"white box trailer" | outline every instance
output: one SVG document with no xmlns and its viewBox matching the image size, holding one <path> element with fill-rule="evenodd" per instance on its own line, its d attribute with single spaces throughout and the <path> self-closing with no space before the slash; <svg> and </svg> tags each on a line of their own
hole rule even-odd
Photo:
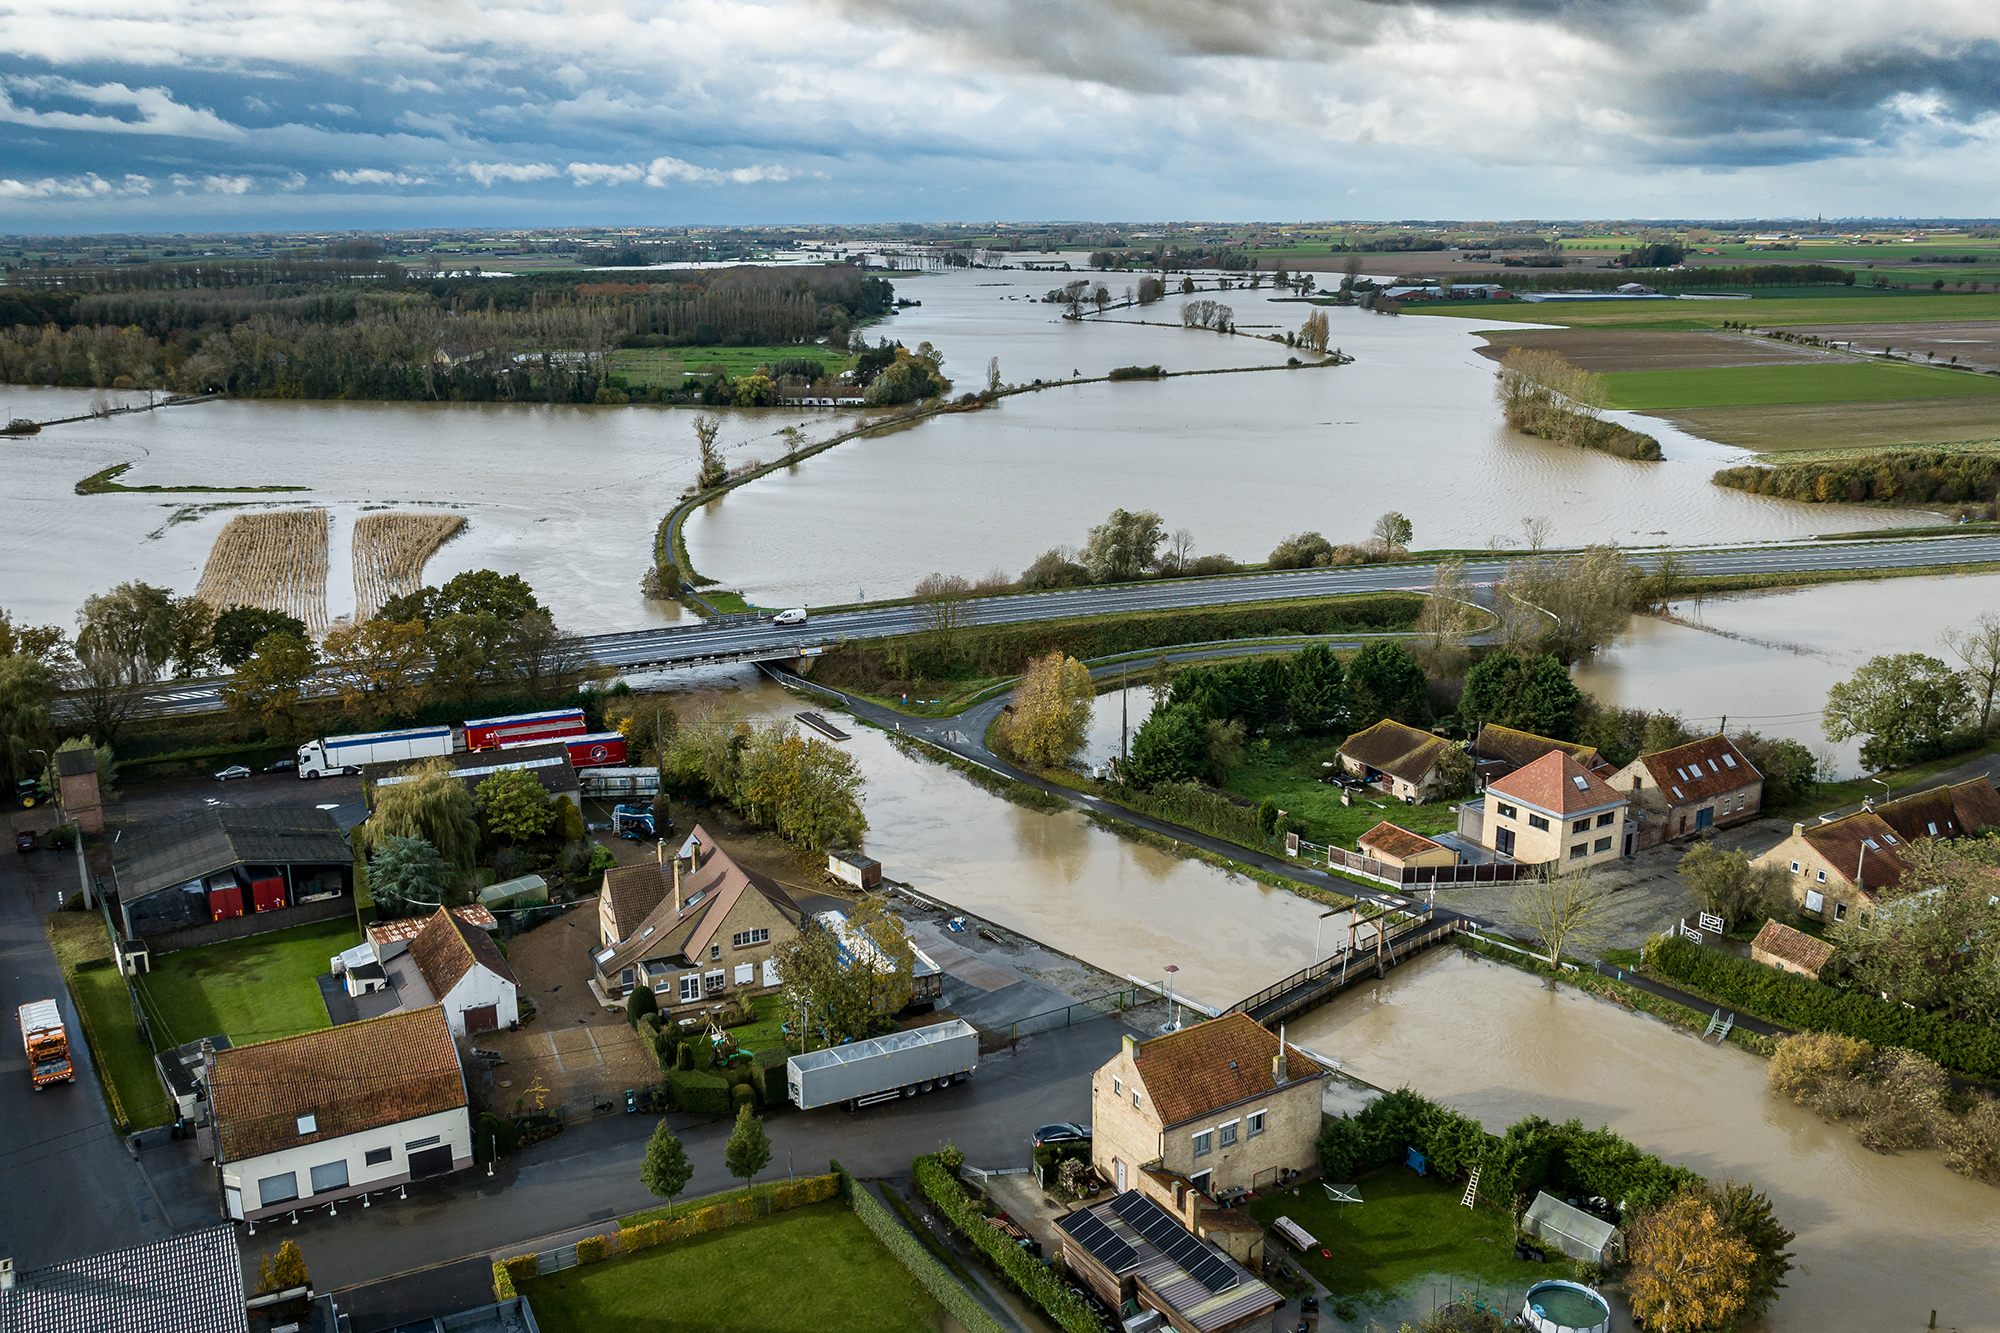
<svg viewBox="0 0 2000 1333">
<path fill-rule="evenodd" d="M 978 1063 L 978 1031 L 968 1023 L 957 1018 L 947 1022 L 790 1057 L 787 1062 L 788 1094 L 801 1110 L 841 1103 L 850 1109 L 945 1087 L 970 1075 Z"/>
<path fill-rule="evenodd" d="M 581 794 L 586 798 L 654 796 L 659 793 L 659 770 L 655 767 L 609 767 L 579 768 L 577 773 Z"/>
<path fill-rule="evenodd" d="M 453 727 L 447 725 L 393 731 L 335 736 L 310 741 L 300 746 L 297 752 L 297 776 L 303 779 L 339 774 L 364 765 L 451 755 L 454 751 Z"/>
</svg>

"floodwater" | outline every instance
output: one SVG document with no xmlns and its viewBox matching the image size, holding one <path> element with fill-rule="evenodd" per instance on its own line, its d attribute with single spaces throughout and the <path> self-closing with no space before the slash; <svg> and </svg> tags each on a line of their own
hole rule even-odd
<svg viewBox="0 0 2000 1333">
<path fill-rule="evenodd" d="M 1504 428 L 1492 390 L 1494 364 L 1477 355 L 1476 321 L 1327 308 L 1333 343 L 1359 359 L 1339 368 L 1060 387 L 852 443 L 721 498 L 688 523 L 687 543 L 697 568 L 769 605 L 846 601 L 861 584 L 875 595 L 901 594 L 932 570 L 978 577 L 996 568 L 1014 575 L 1050 546 L 1080 543 L 1113 507 L 1156 509 L 1169 529 L 1189 528 L 1198 550 L 1260 561 L 1283 535 L 1312 528 L 1338 541 L 1361 541 L 1378 514 L 1396 508 L 1413 520 L 1418 546 L 1485 546 L 1493 537 L 1518 538 L 1524 516 L 1549 516 L 1561 543 L 1739 542 L 1908 523 L 1908 513 L 1797 505 L 1713 487 L 1709 475 L 1744 456 L 1647 417 L 1626 422 L 1661 439 L 1668 462 L 1640 464 L 1518 436 Z M 978 387 L 992 355 L 1008 383 L 1157 362 L 1172 370 L 1283 363 L 1289 350 L 1251 338 L 1121 322 L 1065 323 L 1036 298 L 1061 275 L 985 273 L 900 279 L 898 288 L 924 303 L 896 317 L 888 332 L 910 345 L 927 338 L 944 349 L 959 388 Z M 1309 308 L 1238 290 L 1208 294 L 1233 306 L 1244 329 L 1295 327 Z M 1172 321 L 1176 298 L 1141 313 Z"/>
<path fill-rule="evenodd" d="M 1291 1038 L 1340 1060 L 1347 1071 L 1382 1087 L 1410 1086 L 1478 1117 L 1494 1132 L 1529 1114 L 1607 1125 L 1643 1148 L 1719 1181 L 1734 1176 L 1770 1193 L 1778 1217 L 1798 1234 L 1789 1284 L 1767 1319 L 1772 1330 L 1921 1330 L 1935 1308 L 1938 1329 L 2000 1330 L 1993 1257 L 2000 1252 L 2000 1191 L 1950 1173 L 1930 1151 L 1887 1156 L 1863 1149 L 1847 1127 L 1827 1124 L 1765 1091 L 1766 1061 L 1734 1047 L 1717 1049 L 1658 1022 L 1565 988 L 1552 992 L 1524 972 L 1452 951 L 1422 956 L 1371 990 L 1350 992 L 1290 1026 Z"/>
<path fill-rule="evenodd" d="M 1639 616 L 1612 646 L 1574 668 L 1575 683 L 1609 705 L 1680 712 L 1695 731 L 1713 731 L 1726 713 L 1729 725 L 1795 739 L 1829 758 L 1834 772 L 1848 778 L 1861 772 L 1858 739 L 1835 745 L 1825 740 L 1819 721 L 1827 690 L 1876 655 L 1916 652 L 1959 665 L 1939 641 L 1944 630 L 1969 627 L 1980 614 L 2000 609 L 2000 577 L 1987 575 L 1899 578 L 1750 593 L 1674 605 L 1674 614 L 1703 628 Z"/>
</svg>

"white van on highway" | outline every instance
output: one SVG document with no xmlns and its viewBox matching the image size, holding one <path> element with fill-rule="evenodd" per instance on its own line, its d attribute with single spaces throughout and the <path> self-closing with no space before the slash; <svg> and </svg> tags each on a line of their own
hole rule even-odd
<svg viewBox="0 0 2000 1333">
<path fill-rule="evenodd" d="M 774 624 L 782 626 L 794 626 L 806 624 L 808 619 L 807 611 L 802 608 L 783 610 L 774 617 Z"/>
</svg>

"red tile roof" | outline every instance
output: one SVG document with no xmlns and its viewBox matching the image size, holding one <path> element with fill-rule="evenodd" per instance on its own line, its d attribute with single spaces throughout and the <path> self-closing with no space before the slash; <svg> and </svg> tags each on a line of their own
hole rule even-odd
<svg viewBox="0 0 2000 1333">
<path fill-rule="evenodd" d="M 1805 826 L 1803 839 L 1830 865 L 1832 872 L 1848 883 L 1856 883 L 1857 869 L 1860 874 L 1859 888 L 1870 897 L 1895 886 L 1904 872 L 1903 851 L 1908 845 L 1885 820 L 1871 812 L 1859 812 L 1824 824 Z"/>
<path fill-rule="evenodd" d="M 672 865 L 658 869 L 668 892 L 616 947 L 614 955 L 598 964 L 601 975 L 612 976 L 641 960 L 686 955 L 691 959 L 704 952 L 745 893 L 762 894 L 792 926 L 800 924 L 803 914 L 793 899 L 775 881 L 737 865 L 698 824 L 682 847 L 691 844 L 701 850 L 700 867 L 683 872 L 679 910 L 671 897 Z M 616 907 L 621 928 L 624 924 L 624 907 Z"/>
<path fill-rule="evenodd" d="M 1246 1014 L 1234 1013 L 1139 1044 L 1134 1064 L 1164 1127 L 1194 1120 L 1211 1112 L 1275 1090 L 1272 1062 L 1279 1049 L 1278 1038 Z M 1316 1063 L 1291 1046 L 1287 1053 L 1287 1086 L 1324 1073 Z"/>
<path fill-rule="evenodd" d="M 1363 849 L 1373 849 L 1389 857 L 1400 860 L 1432 850 L 1441 850 L 1443 844 L 1384 820 L 1356 839 Z"/>
<path fill-rule="evenodd" d="M 432 1006 L 217 1052 L 210 1075 L 210 1096 L 220 1160 L 233 1163 L 307 1143 L 320 1142 L 468 1105 L 460 1061 L 442 1007 Z M 300 1135 L 296 1118 L 312 1114 L 317 1125 L 313 1133 Z"/>
<path fill-rule="evenodd" d="M 1452 742 L 1389 719 L 1385 719 L 1349 737 L 1338 747 L 1338 754 L 1413 784 L 1421 783 L 1432 771 L 1441 755 Z"/>
<path fill-rule="evenodd" d="M 1619 803 L 1624 799 L 1601 778 L 1587 771 L 1565 752 L 1554 750 L 1523 768 L 1490 783 L 1487 790 L 1545 812 L 1563 816 Z"/>
<path fill-rule="evenodd" d="M 378 946 L 413 940 L 429 923 L 432 918 L 425 916 L 396 919 L 367 927 L 370 940 Z M 482 905 L 471 904 L 452 908 L 453 914 L 469 925 L 488 931 L 498 930 L 497 919 L 491 911 Z"/>
<path fill-rule="evenodd" d="M 1891 825 L 1906 842 L 1925 837 L 1949 838 L 1976 834 L 1981 827 L 2000 824 L 2000 796 L 1985 777 L 1950 786 L 1942 786 L 1877 804 L 1873 808 L 1875 813 Z"/>
<path fill-rule="evenodd" d="M 1761 774 L 1725 736 L 1717 735 L 1667 750 L 1640 756 L 1638 762 L 1645 767 L 1653 782 L 1675 805 L 1701 801 L 1761 779 Z"/>
<path fill-rule="evenodd" d="M 1753 954 L 1760 951 L 1782 959 L 1815 974 L 1824 966 L 1834 951 L 1834 945 L 1771 919 L 1764 926 L 1752 942 Z"/>
<path fill-rule="evenodd" d="M 519 984 L 488 932 L 468 925 L 454 913 L 440 908 L 410 942 L 409 952 L 434 997 L 440 1002 L 476 963 L 512 984 Z"/>
<path fill-rule="evenodd" d="M 614 867 L 605 871 L 602 890 L 610 907 L 613 930 L 619 940 L 628 939 L 670 893 L 672 885 L 671 868 L 649 859 L 636 863 Z"/>
</svg>

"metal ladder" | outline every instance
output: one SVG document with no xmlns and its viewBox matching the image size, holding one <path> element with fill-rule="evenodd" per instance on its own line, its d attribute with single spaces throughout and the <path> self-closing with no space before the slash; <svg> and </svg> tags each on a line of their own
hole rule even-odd
<svg viewBox="0 0 2000 1333">
<path fill-rule="evenodd" d="M 1717 1007 L 1703 1034 L 1703 1041 L 1713 1036 L 1724 1027 L 1724 1021 L 1722 1011 Z"/>
<path fill-rule="evenodd" d="M 1472 1208 L 1475 1203 L 1482 1168 L 1476 1166 L 1470 1175 L 1464 1195 L 1461 1202 L 1463 1207 Z"/>
<path fill-rule="evenodd" d="M 1723 1023 L 1716 1036 L 1716 1042 L 1718 1046 L 1725 1044 L 1728 1036 L 1733 1027 L 1736 1015 L 1732 1012 Z"/>
</svg>

